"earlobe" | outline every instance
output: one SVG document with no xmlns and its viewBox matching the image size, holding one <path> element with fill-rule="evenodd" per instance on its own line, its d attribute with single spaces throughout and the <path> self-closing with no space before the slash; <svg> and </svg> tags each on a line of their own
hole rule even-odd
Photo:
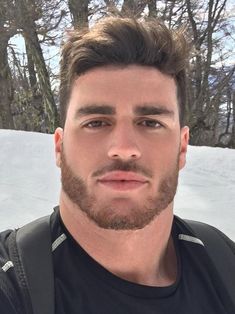
<svg viewBox="0 0 235 314">
<path fill-rule="evenodd" d="M 62 149 L 63 135 L 63 130 L 62 128 L 58 128 L 55 130 L 54 137 L 55 153 L 56 159 L 56 163 L 57 167 L 61 167 L 61 153 Z"/>
<path fill-rule="evenodd" d="M 187 150 L 189 139 L 189 129 L 186 125 L 185 127 L 181 128 L 181 142 L 180 146 L 179 163 L 179 169 L 181 169 L 185 166 L 186 162 L 186 158 Z"/>
</svg>

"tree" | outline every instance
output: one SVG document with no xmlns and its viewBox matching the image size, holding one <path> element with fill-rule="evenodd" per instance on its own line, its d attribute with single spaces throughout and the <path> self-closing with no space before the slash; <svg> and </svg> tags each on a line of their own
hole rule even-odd
<svg viewBox="0 0 235 314">
<path fill-rule="evenodd" d="M 13 89 L 10 68 L 8 62 L 8 56 L 7 49 L 9 40 L 16 32 L 15 25 L 11 21 L 11 9 L 6 1 L 1 0 L 0 3 L 0 63 L 0 96 L 1 94 L 0 101 L 0 128 L 12 129 L 14 128 L 14 124 L 11 109 L 11 104 L 13 97 Z"/>
<path fill-rule="evenodd" d="M 226 0 L 209 0 L 205 8 L 202 3 L 193 2 L 190 0 L 186 0 L 187 12 L 190 24 L 189 24 L 193 40 L 194 49 L 191 61 L 191 67 L 189 73 L 189 78 L 192 83 L 190 93 L 188 116 L 188 120 L 191 128 L 191 143 L 195 145 L 214 145 L 216 141 L 215 136 L 215 129 L 217 125 L 219 108 L 221 103 L 221 98 L 227 83 L 233 74 L 233 69 L 230 74 L 226 74 L 216 69 L 218 59 L 214 58 L 218 44 L 218 34 L 223 25 Z M 202 18 L 204 13 L 205 19 Z"/>
<path fill-rule="evenodd" d="M 193 47 L 187 74 L 186 90 L 187 94 L 187 122 L 191 130 L 191 144 L 218 146 L 225 145 L 234 147 L 234 101 L 235 77 L 235 67 L 227 65 L 231 53 L 229 46 L 224 44 L 226 37 L 234 42 L 233 34 L 235 30 L 230 20 L 226 6 L 227 0 L 210 0 L 206 2 L 202 0 L 197 1 L 191 0 L 106 0 L 102 1 L 90 0 L 53 0 L 49 1 L 41 0 L 26 0 L 12 1 L 0 0 L 1 7 L 0 12 L 0 78 L 1 82 L 0 91 L 2 96 L 0 102 L 0 127 L 16 127 L 45 132 L 52 132 L 58 124 L 58 111 L 55 102 L 56 93 L 52 91 L 51 82 L 57 80 L 44 55 L 41 47 L 53 47 L 57 45 L 62 33 L 61 24 L 66 28 L 86 28 L 96 20 L 111 13 L 121 16 L 125 15 L 145 18 L 149 17 L 162 19 L 169 27 L 174 28 L 182 25 L 187 28 Z M 24 37 L 27 62 L 23 63 L 14 47 L 10 47 L 10 53 L 7 49 L 10 37 L 19 32 Z M 10 64 L 6 63 L 8 52 L 12 55 Z"/>
<path fill-rule="evenodd" d="M 42 104 L 41 112 L 44 116 L 48 130 L 48 132 L 54 132 L 55 127 L 59 125 L 59 120 L 57 108 L 53 96 L 51 87 L 50 80 L 41 47 L 39 41 L 37 30 L 37 26 L 35 22 L 40 16 L 37 10 L 38 7 L 34 1 L 35 0 L 18 0 L 16 4 L 17 20 L 16 18 L 18 28 L 22 30 L 22 34 L 25 40 L 30 74 L 31 83 L 33 84 L 32 88 L 35 92 L 35 69 L 36 69 L 38 80 L 43 101 Z"/>
<path fill-rule="evenodd" d="M 68 4 L 70 12 L 72 16 L 72 21 L 74 28 L 78 28 L 79 27 L 81 28 L 88 27 L 88 6 L 90 2 L 90 0 L 68 0 Z"/>
</svg>

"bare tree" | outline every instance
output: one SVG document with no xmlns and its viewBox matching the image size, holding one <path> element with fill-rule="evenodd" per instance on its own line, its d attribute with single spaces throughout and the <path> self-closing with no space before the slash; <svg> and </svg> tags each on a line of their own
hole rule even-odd
<svg viewBox="0 0 235 314">
<path fill-rule="evenodd" d="M 68 0 L 68 4 L 70 12 L 72 16 L 72 21 L 73 25 L 75 28 L 79 27 L 81 28 L 88 27 L 88 6 L 90 2 L 90 0 Z"/>
<path fill-rule="evenodd" d="M 136 18 L 140 16 L 145 8 L 148 4 L 148 1 L 146 0 L 124 0 L 122 6 L 121 11 L 121 15 L 128 15 L 135 16 Z"/>
<path fill-rule="evenodd" d="M 187 75 L 186 89 L 187 97 L 187 122 L 191 129 L 191 144 L 198 145 L 234 145 L 234 105 L 235 67 L 228 65 L 229 49 L 224 43 L 224 38 L 229 37 L 234 41 L 233 35 L 234 31 L 226 15 L 226 0 L 211 0 L 207 1 L 182 0 L 105 0 L 101 2 L 93 0 L 53 0 L 49 1 L 41 0 L 23 0 L 13 1 L 0 0 L 1 7 L 0 12 L 0 94 L 0 127 L 22 127 L 24 122 L 27 129 L 52 132 L 58 124 L 58 112 L 53 95 L 51 82 L 57 80 L 46 61 L 42 51 L 42 45 L 50 47 L 57 45 L 63 31 L 59 26 L 66 21 L 63 28 L 78 28 L 89 27 L 90 22 L 111 13 L 120 16 L 127 16 L 161 18 L 171 28 L 187 25 L 193 48 Z M 9 40 L 15 33 L 20 33 L 24 37 L 27 62 L 23 64 L 14 47 L 10 47 L 11 59 L 10 68 L 7 59 Z M 41 122 L 44 126 L 40 127 Z"/>
<path fill-rule="evenodd" d="M 199 4 L 190 0 L 186 0 L 187 11 L 190 24 L 191 33 L 193 38 L 194 51 L 191 63 L 191 70 L 189 73 L 189 77 L 192 83 L 191 97 L 189 111 L 189 123 L 191 127 L 191 144 L 213 145 L 214 139 L 214 130 L 216 126 L 216 120 L 223 90 L 231 75 L 227 75 L 222 78 L 220 73 L 220 79 L 215 85 L 216 76 L 219 72 L 214 70 L 213 64 L 217 62 L 212 58 L 216 48 L 216 33 L 223 22 L 226 0 L 208 1 L 207 7 L 203 7 L 202 3 Z"/>
<path fill-rule="evenodd" d="M 232 107 L 233 111 L 232 109 L 233 114 L 232 119 L 233 123 L 232 128 L 232 135 L 230 140 L 229 147 L 234 148 L 235 148 L 235 91 L 234 89 L 232 96 Z"/>
<path fill-rule="evenodd" d="M 41 111 L 44 115 L 48 132 L 53 132 L 55 128 L 59 123 L 58 114 L 54 99 L 51 88 L 50 80 L 39 40 L 37 32 L 37 26 L 35 22 L 40 16 L 37 10 L 38 7 L 34 1 L 35 0 L 17 0 L 16 14 L 17 13 L 16 19 L 18 27 L 22 30 L 22 34 L 25 40 L 28 58 L 28 60 L 30 67 L 31 83 L 32 81 L 33 77 L 35 81 L 35 76 L 34 69 L 36 69 L 39 84 L 42 95 L 43 100 L 42 105 L 43 107 Z M 34 88 L 36 87 L 32 86 Z"/>
<path fill-rule="evenodd" d="M 11 109 L 11 104 L 13 97 L 13 88 L 12 83 L 11 74 L 8 62 L 8 54 L 7 50 L 9 39 L 16 33 L 16 29 L 14 24 L 11 20 L 11 9 L 7 1 L 1 0 L 0 3 L 0 96 L 1 94 L 0 101 L 0 128 L 5 128 L 14 129 L 14 124 Z"/>
</svg>

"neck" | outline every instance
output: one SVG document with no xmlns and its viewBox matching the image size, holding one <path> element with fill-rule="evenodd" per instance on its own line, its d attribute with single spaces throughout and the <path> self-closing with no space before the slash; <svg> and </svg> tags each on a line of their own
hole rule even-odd
<svg viewBox="0 0 235 314">
<path fill-rule="evenodd" d="M 151 223 L 142 229 L 138 230 L 128 230 L 120 231 L 104 229 L 100 228 L 90 220 L 87 217 L 80 209 L 66 198 L 61 197 L 60 204 L 60 214 L 64 224 L 72 236 L 87 253 L 105 268 L 121 278 L 137 283 L 152 286 L 166 286 L 172 284 L 176 278 L 176 259 L 174 247 L 171 237 L 171 230 L 173 217 L 172 204 L 158 215 Z"/>
</svg>

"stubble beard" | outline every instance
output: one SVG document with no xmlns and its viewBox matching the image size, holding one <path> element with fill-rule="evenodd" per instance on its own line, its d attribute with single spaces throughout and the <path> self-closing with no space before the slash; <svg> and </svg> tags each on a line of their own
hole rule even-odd
<svg viewBox="0 0 235 314">
<path fill-rule="evenodd" d="M 179 154 L 173 168 L 169 170 L 168 174 L 159 182 L 158 190 L 155 195 L 146 199 L 145 203 L 139 204 L 138 202 L 121 212 L 116 210 L 114 205 L 107 203 L 100 204 L 95 196 L 91 193 L 89 193 L 87 186 L 83 179 L 79 176 L 74 174 L 67 162 L 63 151 L 62 149 L 61 158 L 61 178 L 62 188 L 69 198 L 80 210 L 86 214 L 88 218 L 98 226 L 105 229 L 120 230 L 134 230 L 141 229 L 152 222 L 173 200 L 177 191 L 179 169 L 178 164 Z M 113 170 L 134 171 L 138 172 L 139 168 L 136 164 L 130 163 L 117 162 L 110 167 L 109 165 L 109 171 Z M 142 168 L 141 171 L 143 173 Z"/>
</svg>

